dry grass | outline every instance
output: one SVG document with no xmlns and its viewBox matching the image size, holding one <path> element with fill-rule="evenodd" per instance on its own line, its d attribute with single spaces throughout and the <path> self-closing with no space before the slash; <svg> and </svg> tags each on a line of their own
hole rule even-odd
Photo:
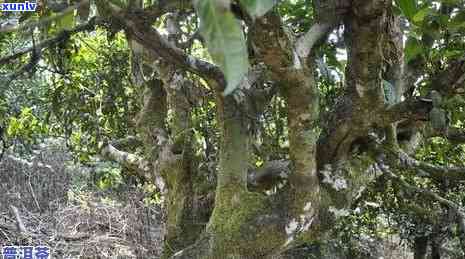
<svg viewBox="0 0 465 259">
<path fill-rule="evenodd" d="M 144 195 L 143 191 L 136 187 L 110 192 L 104 192 L 92 187 L 90 174 L 92 170 L 68 166 L 70 158 L 63 150 L 57 149 L 39 151 L 31 162 L 9 155 L 0 164 L 0 173 L 2 181 L 0 185 L 0 246 L 9 245 L 46 245 L 51 248 L 54 258 L 158 258 L 161 252 L 162 232 L 162 219 L 161 210 L 155 205 L 146 205 L 143 201 Z M 18 222 L 22 222 L 23 228 L 18 228 Z M 14 208 L 18 209 L 19 215 L 15 215 Z"/>
</svg>

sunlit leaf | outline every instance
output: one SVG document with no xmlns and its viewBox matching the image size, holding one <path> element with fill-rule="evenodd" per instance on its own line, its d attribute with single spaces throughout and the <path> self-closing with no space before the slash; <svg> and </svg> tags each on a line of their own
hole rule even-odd
<svg viewBox="0 0 465 259">
<path fill-rule="evenodd" d="M 413 17 L 417 12 L 417 1 L 415 0 L 396 0 L 396 4 L 398 5 L 402 12 L 407 18 L 412 19 Z"/>
<path fill-rule="evenodd" d="M 407 41 L 405 48 L 405 58 L 407 63 L 418 56 L 423 52 L 423 48 L 420 42 L 416 39 L 412 37 L 410 37 Z"/>
<path fill-rule="evenodd" d="M 126 0 L 110 0 L 110 2 L 122 8 L 127 7 L 128 1 Z"/>
<path fill-rule="evenodd" d="M 448 28 L 465 28 L 465 10 L 462 10 L 462 11 L 458 13 L 449 21 Z"/>
<path fill-rule="evenodd" d="M 277 1 L 275 0 L 240 0 L 241 4 L 245 7 L 248 13 L 253 17 L 258 17 L 262 16 L 271 9 L 275 5 Z"/>
<path fill-rule="evenodd" d="M 423 22 L 426 17 L 431 11 L 429 7 L 427 7 L 420 9 L 412 18 L 413 22 L 419 24 Z"/>
<path fill-rule="evenodd" d="M 227 81 L 227 86 L 224 92 L 226 96 L 235 90 L 244 76 L 248 71 L 249 64 L 247 50 L 243 33 L 241 27 L 236 19 L 229 9 L 229 1 L 207 0 L 198 1 L 196 6 L 201 22 L 201 32 L 206 41 L 206 44 L 214 62 L 218 64 L 224 73 Z"/>
<path fill-rule="evenodd" d="M 66 14 L 58 19 L 56 23 L 57 30 L 68 30 L 73 28 L 75 24 L 75 19 L 74 12 L 70 12 Z"/>
</svg>

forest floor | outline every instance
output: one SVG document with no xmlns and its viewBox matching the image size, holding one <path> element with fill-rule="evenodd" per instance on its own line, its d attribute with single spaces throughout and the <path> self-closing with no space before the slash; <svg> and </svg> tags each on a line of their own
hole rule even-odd
<svg viewBox="0 0 465 259">
<path fill-rule="evenodd" d="M 96 171 L 70 165 L 70 157 L 59 150 L 47 150 L 38 152 L 29 160 L 22 159 L 12 155 L 6 155 L 0 164 L 0 247 L 13 245 L 18 246 L 35 246 L 42 245 L 47 246 L 51 249 L 53 258 L 156 258 L 160 257 L 163 232 L 163 215 L 159 206 L 146 200 L 146 195 L 142 187 L 128 187 L 122 184 L 117 188 L 111 188 L 104 190 L 94 185 L 92 179 Z"/>
</svg>

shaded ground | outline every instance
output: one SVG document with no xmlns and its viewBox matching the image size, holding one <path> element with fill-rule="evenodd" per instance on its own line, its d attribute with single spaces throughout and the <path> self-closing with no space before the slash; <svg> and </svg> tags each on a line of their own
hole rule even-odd
<svg viewBox="0 0 465 259">
<path fill-rule="evenodd" d="M 70 158 L 59 146 L 54 148 L 35 152 L 35 156 L 29 160 L 21 159 L 17 156 L 7 155 L 0 164 L 0 246 L 11 245 L 46 245 L 51 248 L 54 258 L 158 258 L 161 252 L 162 232 L 162 214 L 158 205 L 148 204 L 143 189 L 137 187 L 129 188 L 122 185 L 117 189 L 103 191 L 93 185 L 95 176 L 93 170 L 75 166 L 71 166 Z"/>
</svg>

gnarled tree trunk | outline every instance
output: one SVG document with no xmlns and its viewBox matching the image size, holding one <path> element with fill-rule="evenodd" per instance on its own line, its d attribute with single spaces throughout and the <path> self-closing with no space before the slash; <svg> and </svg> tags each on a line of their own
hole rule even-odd
<svg viewBox="0 0 465 259">
<path fill-rule="evenodd" d="M 155 14 L 171 13 L 166 19 L 168 35 L 164 37 L 137 13 L 123 13 L 114 8 L 109 10 L 109 16 L 124 28 L 130 39 L 143 47 L 146 62 L 153 66 L 158 80 L 152 79 L 146 87 L 145 102 L 139 122 L 147 153 L 153 167 L 153 174 L 161 177 L 166 185 L 164 204 L 167 212 L 167 231 L 165 241 L 165 258 L 272 258 L 303 244 L 319 243 L 327 238 L 337 219 L 348 214 L 351 206 L 360 196 L 366 186 L 383 173 L 395 178 L 384 164 L 399 170 L 405 169 L 397 137 L 398 122 L 425 119 L 431 109 L 431 103 L 413 98 L 402 101 L 401 96 L 409 87 L 403 67 L 402 40 L 398 18 L 393 13 L 393 2 L 388 0 L 314 1 L 316 20 L 312 28 L 296 41 L 276 9 L 259 18 L 241 17 L 246 23 L 252 68 L 234 93 L 223 96 L 226 83 L 224 74 L 214 65 L 189 55 L 183 51 L 177 34 L 181 29 L 175 18 L 182 10 L 192 10 L 192 4 L 184 1 L 163 2 Z M 333 110 L 323 113 L 319 111 L 319 90 L 315 78 L 315 47 L 337 26 L 344 24 L 348 61 L 345 77 L 344 91 Z M 289 140 L 288 162 L 265 161 L 262 172 L 250 165 L 252 153 L 253 125 L 260 117 L 272 98 L 280 95 L 285 101 Z M 219 159 L 216 169 L 206 172 L 199 170 L 193 150 L 191 113 L 194 106 L 188 97 L 195 87 L 198 77 L 202 78 L 201 84 L 213 92 L 219 136 Z M 423 258 L 425 246 L 423 240 L 418 240 L 416 258 Z M 209 173 L 216 173 L 216 182 L 205 182 Z M 386 93 L 386 85 L 391 86 L 391 96 Z M 354 154 L 355 145 L 363 150 Z"/>
</svg>

